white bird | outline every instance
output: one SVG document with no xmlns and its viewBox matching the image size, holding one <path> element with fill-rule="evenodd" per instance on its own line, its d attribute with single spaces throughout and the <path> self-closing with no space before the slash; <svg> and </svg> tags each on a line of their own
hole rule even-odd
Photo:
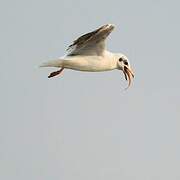
<svg viewBox="0 0 180 180">
<path fill-rule="evenodd" d="M 113 53 L 109 51 L 106 50 L 105 45 L 105 41 L 108 35 L 113 31 L 114 27 L 115 26 L 111 24 L 107 24 L 93 31 L 81 36 L 77 39 L 68 47 L 68 54 L 55 60 L 50 61 L 42 64 L 41 67 L 56 67 L 61 69 L 59 70 L 51 73 L 48 77 L 49 78 L 59 75 L 65 68 L 68 69 L 76 70 L 80 71 L 97 72 L 108 71 L 117 69 L 123 71 L 126 80 L 128 80 L 128 87 L 130 86 L 132 78 L 134 78 L 134 75 L 127 57 L 124 55 L 120 53 Z"/>
</svg>

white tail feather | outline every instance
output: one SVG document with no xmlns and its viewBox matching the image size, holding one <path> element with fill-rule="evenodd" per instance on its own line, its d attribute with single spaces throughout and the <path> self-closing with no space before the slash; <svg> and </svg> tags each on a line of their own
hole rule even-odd
<svg viewBox="0 0 180 180">
<path fill-rule="evenodd" d="M 57 60 L 52 60 L 44 63 L 39 66 L 41 67 L 62 67 L 63 61 L 62 59 L 55 59 Z"/>
</svg>

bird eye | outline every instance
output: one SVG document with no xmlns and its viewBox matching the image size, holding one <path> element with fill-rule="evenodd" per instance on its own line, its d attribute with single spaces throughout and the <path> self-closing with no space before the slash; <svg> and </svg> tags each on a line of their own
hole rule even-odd
<svg viewBox="0 0 180 180">
<path fill-rule="evenodd" d="M 123 61 L 123 58 L 119 58 L 119 62 Z"/>
<path fill-rule="evenodd" d="M 124 62 L 125 65 L 128 65 L 128 63 L 126 59 Z"/>
</svg>

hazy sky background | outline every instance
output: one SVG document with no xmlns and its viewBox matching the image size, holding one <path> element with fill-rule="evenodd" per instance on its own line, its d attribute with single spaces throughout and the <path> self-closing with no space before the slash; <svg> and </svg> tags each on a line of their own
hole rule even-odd
<svg viewBox="0 0 180 180">
<path fill-rule="evenodd" d="M 127 1 L 67 0 L 33 0 L 29 1 L 19 0 L 0 1 L 0 80 L 1 84 L 0 105 L 0 179 L 5 180 L 107 180 L 180 180 L 180 175 L 180 48 L 180 22 L 179 1 L 148 0 Z M 116 25 L 116 29 L 108 39 L 108 49 L 114 52 L 122 52 L 127 55 L 135 72 L 135 78 L 133 84 L 127 91 L 123 91 L 127 84 L 121 71 L 116 71 L 97 73 L 87 73 L 65 70 L 62 77 L 47 79 L 48 74 L 55 69 L 49 68 L 37 68 L 42 62 L 62 56 L 65 52 L 66 47 L 77 37 L 106 23 L 112 23 Z"/>
</svg>

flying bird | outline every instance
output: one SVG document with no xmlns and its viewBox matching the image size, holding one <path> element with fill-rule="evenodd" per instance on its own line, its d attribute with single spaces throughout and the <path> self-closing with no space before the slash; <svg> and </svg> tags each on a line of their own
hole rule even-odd
<svg viewBox="0 0 180 180">
<path fill-rule="evenodd" d="M 132 78 L 134 78 L 134 74 L 130 66 L 128 59 L 124 54 L 120 53 L 113 53 L 107 50 L 106 49 L 105 41 L 109 34 L 113 31 L 114 27 L 115 26 L 111 24 L 107 24 L 93 31 L 83 35 L 76 39 L 67 49 L 67 53 L 66 55 L 55 60 L 52 60 L 48 62 L 42 64 L 41 67 L 55 67 L 60 68 L 59 70 L 51 73 L 47 78 L 51 78 L 60 74 L 61 74 L 64 69 L 70 69 L 79 71 L 96 72 L 108 71 L 117 69 L 118 70 L 122 70 L 124 74 L 126 80 L 128 80 L 128 85 L 127 89 L 131 84 Z"/>
</svg>

